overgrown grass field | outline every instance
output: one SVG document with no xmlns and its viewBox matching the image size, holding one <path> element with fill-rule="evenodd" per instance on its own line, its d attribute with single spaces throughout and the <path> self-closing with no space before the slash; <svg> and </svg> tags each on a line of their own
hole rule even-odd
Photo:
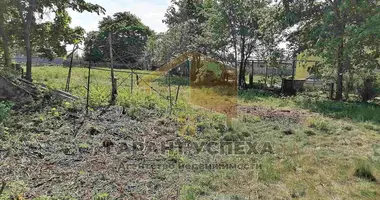
<svg viewBox="0 0 380 200">
<path fill-rule="evenodd" d="M 153 113 L 161 112 L 159 123 L 169 127 L 170 122 L 176 124 L 175 136 L 190 141 L 222 141 L 231 142 L 254 141 L 259 143 L 258 150 L 262 149 L 265 142 L 270 142 L 273 152 L 259 153 L 251 155 L 211 155 L 206 152 L 190 155 L 170 150 L 165 157 L 167 163 L 247 163 L 256 166 L 247 170 L 227 169 L 221 170 L 169 171 L 164 169 L 158 171 L 158 179 L 162 182 L 175 180 L 181 199 L 189 200 L 202 199 L 290 199 L 294 198 L 305 199 L 377 199 L 380 194 L 379 180 L 380 176 L 380 110 L 379 105 L 344 102 L 332 102 L 322 95 L 313 97 L 300 94 L 295 97 L 282 97 L 256 90 L 239 92 L 236 100 L 227 98 L 221 99 L 215 96 L 228 92 L 215 89 L 201 89 L 195 96 L 202 96 L 196 104 L 202 104 L 195 107 L 190 105 L 191 90 L 185 78 L 173 78 L 170 93 L 165 77 L 159 77 L 150 82 L 151 86 L 166 97 L 171 93 L 174 100 L 176 96 L 176 90 L 180 84 L 179 100 L 170 116 L 167 111 L 169 106 L 168 100 L 142 83 L 135 84 L 131 95 L 129 74 L 117 72 L 119 85 L 118 105 L 136 108 L 127 112 L 131 119 L 143 122 L 148 120 L 147 116 L 153 116 Z M 93 70 L 91 76 L 91 105 L 95 108 L 108 103 L 110 91 L 110 77 L 109 72 Z M 56 89 L 64 89 L 68 69 L 60 67 L 33 67 L 34 81 Z M 226 126 L 226 116 L 198 108 L 210 102 L 237 102 L 237 114 L 234 118 L 230 127 Z M 73 68 L 73 72 L 70 92 L 82 98 L 86 96 L 87 68 Z M 114 190 L 92 190 L 92 192 L 110 199 L 116 198 Z M 83 144 L 96 145 L 87 140 L 75 139 L 76 143 L 83 148 Z M 7 126 L 6 119 L 4 125 L 9 132 L 16 131 L 14 127 Z M 46 113 L 45 118 L 53 117 L 54 113 Z M 150 114 L 146 114 L 140 107 L 149 110 Z M 26 138 L 25 134 L 13 138 Z M 163 197 L 155 193 L 158 199 Z M 138 71 L 145 74 L 150 72 Z M 216 101 L 211 101 L 213 96 Z M 144 79 L 144 74 L 140 78 Z"/>
</svg>

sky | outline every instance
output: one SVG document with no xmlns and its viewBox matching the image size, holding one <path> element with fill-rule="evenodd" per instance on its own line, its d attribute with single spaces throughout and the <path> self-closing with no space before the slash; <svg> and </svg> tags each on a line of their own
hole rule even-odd
<svg viewBox="0 0 380 200">
<path fill-rule="evenodd" d="M 167 30 L 166 25 L 162 21 L 167 9 L 170 4 L 170 0 L 87 0 L 87 1 L 101 6 L 106 9 L 106 15 L 98 15 L 95 13 L 89 13 L 87 12 L 81 13 L 69 10 L 69 13 L 72 19 L 71 25 L 72 27 L 79 26 L 83 27 L 87 32 L 97 30 L 99 21 L 104 17 L 109 15 L 110 16 L 117 12 L 121 12 L 128 11 L 136 15 L 141 19 L 143 23 L 158 33 L 159 32 L 163 32 Z"/>
</svg>

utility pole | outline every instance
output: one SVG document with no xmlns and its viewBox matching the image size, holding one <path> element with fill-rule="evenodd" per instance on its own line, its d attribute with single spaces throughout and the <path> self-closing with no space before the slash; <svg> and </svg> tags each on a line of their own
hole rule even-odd
<svg viewBox="0 0 380 200">
<path fill-rule="evenodd" d="M 113 60 L 113 56 L 112 39 L 112 34 L 113 33 L 109 32 L 109 43 L 110 57 L 110 61 L 111 77 L 112 87 L 111 94 L 111 98 L 110 103 L 111 105 L 115 105 L 116 101 L 117 93 L 117 87 L 115 78 L 114 73 L 114 69 L 113 64 L 114 66 Z"/>
</svg>

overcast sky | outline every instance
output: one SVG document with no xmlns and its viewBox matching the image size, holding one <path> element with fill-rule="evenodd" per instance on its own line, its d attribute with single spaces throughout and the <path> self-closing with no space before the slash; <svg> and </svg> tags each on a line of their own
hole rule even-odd
<svg viewBox="0 0 380 200">
<path fill-rule="evenodd" d="M 162 23 L 166 10 L 170 4 L 170 0 L 86 0 L 89 2 L 100 5 L 106 9 L 106 14 L 100 16 L 95 13 L 86 13 L 88 12 L 81 13 L 69 11 L 72 18 L 71 27 L 79 26 L 83 27 L 86 31 L 86 32 L 90 31 L 97 30 L 98 26 L 98 22 L 104 17 L 108 15 L 112 15 L 117 12 L 129 11 L 136 15 L 141 19 L 144 24 L 148 26 L 152 29 L 157 32 L 163 32 L 167 30 L 166 25 Z"/>
</svg>

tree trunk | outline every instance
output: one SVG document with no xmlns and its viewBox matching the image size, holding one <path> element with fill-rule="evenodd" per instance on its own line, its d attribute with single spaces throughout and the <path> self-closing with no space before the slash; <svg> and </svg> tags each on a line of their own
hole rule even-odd
<svg viewBox="0 0 380 200">
<path fill-rule="evenodd" d="M 344 97 L 347 101 L 350 97 L 350 92 L 352 91 L 352 87 L 351 86 L 353 81 L 353 77 L 351 69 L 350 69 L 351 67 L 348 60 L 346 60 L 346 65 L 347 73 L 348 73 L 346 77 L 346 83 L 344 89 Z"/>
<path fill-rule="evenodd" d="M 6 69 L 9 69 L 11 65 L 9 46 L 9 39 L 5 29 L 5 20 L 4 16 L 8 9 L 7 6 L 8 2 L 3 0 L 0 3 L 0 36 L 2 40 L 3 51 L 4 51 L 3 57 Z"/>
<path fill-rule="evenodd" d="M 254 72 L 254 61 L 252 61 L 251 70 L 251 72 L 249 78 L 249 87 L 252 88 L 253 88 L 253 78 L 254 74 L 253 76 Z"/>
<path fill-rule="evenodd" d="M 346 100 L 350 99 L 349 98 L 349 95 L 352 90 L 352 86 L 351 86 L 353 81 L 353 77 L 351 69 L 350 61 L 348 57 L 346 55 L 345 60 L 345 66 L 347 70 L 348 76 L 346 76 L 345 88 L 344 95 Z"/>
<path fill-rule="evenodd" d="M 240 55 L 240 68 L 239 72 L 240 70 L 239 77 L 239 87 L 243 89 L 245 88 L 245 67 L 244 63 L 245 59 L 245 40 L 242 36 L 241 40 L 242 40 Z"/>
<path fill-rule="evenodd" d="M 343 96 L 343 74 L 344 66 L 343 57 L 344 53 L 342 52 L 344 51 L 343 38 L 340 45 L 339 45 L 337 53 L 338 53 L 337 64 L 337 88 L 336 93 L 335 100 L 340 101 L 342 100 Z"/>
<path fill-rule="evenodd" d="M 238 68 L 238 60 L 237 56 L 238 56 L 237 50 L 237 46 L 236 41 L 235 39 L 233 46 L 234 44 L 234 57 L 235 57 L 234 61 L 236 63 L 234 63 L 236 71 Z M 241 69 L 239 69 L 238 83 L 238 87 L 240 84 L 240 77 Z"/>
<path fill-rule="evenodd" d="M 338 5 L 339 5 L 343 2 L 340 0 L 336 0 L 338 1 L 334 1 L 334 5 L 336 17 L 337 37 L 338 38 L 340 39 L 340 43 L 337 49 L 337 80 L 336 93 L 335 100 L 340 101 L 343 99 L 343 77 L 345 60 L 344 59 L 344 38 L 345 24 L 342 19 L 342 15 Z"/>
<path fill-rule="evenodd" d="M 267 69 L 268 70 L 267 66 L 268 64 L 268 62 L 266 62 L 265 65 L 265 80 L 264 84 L 265 82 L 265 87 L 267 87 L 268 73 Z"/>
<path fill-rule="evenodd" d="M 271 74 L 270 87 L 273 88 L 274 86 L 274 69 L 272 66 L 271 70 Z"/>
<path fill-rule="evenodd" d="M 29 6 L 27 10 L 27 15 L 25 20 L 23 17 L 24 9 L 22 5 L 20 0 L 18 2 L 18 9 L 20 16 L 22 19 L 24 23 L 24 31 L 23 29 L 24 35 L 24 39 L 26 54 L 27 58 L 26 67 L 26 76 L 25 76 L 28 81 L 32 81 L 32 51 L 30 38 L 30 34 L 31 24 L 33 19 L 33 15 L 36 8 L 36 0 L 29 0 Z"/>
<path fill-rule="evenodd" d="M 24 29 L 24 33 L 25 47 L 27 59 L 26 66 L 26 74 L 25 79 L 31 82 L 32 82 L 32 54 L 30 40 L 30 34 L 29 29 Z"/>
<path fill-rule="evenodd" d="M 235 27 L 234 24 L 236 23 L 233 23 L 231 18 L 228 18 L 228 22 L 233 41 L 234 57 L 234 66 L 237 72 L 238 70 L 238 60 L 237 43 L 237 39 Z M 240 84 L 240 75 L 241 71 L 238 71 L 239 75 L 237 75 L 237 82 L 238 80 L 237 84 L 235 79 L 235 86 L 236 84 L 238 88 Z M 228 10 L 228 16 L 233 16 L 231 10 Z"/>
<path fill-rule="evenodd" d="M 343 81 L 345 83 L 344 92 L 344 99 L 348 100 L 349 98 L 349 91 L 350 93 L 349 88 L 349 77 L 346 76 L 345 79 L 347 80 Z"/>
<path fill-rule="evenodd" d="M 3 56 L 4 61 L 5 65 L 5 68 L 8 69 L 11 67 L 11 59 L 9 47 L 9 39 L 7 33 L 5 31 L 4 21 L 3 16 L 0 16 L 0 34 L 2 38 L 2 44 L 4 53 Z"/>
</svg>

